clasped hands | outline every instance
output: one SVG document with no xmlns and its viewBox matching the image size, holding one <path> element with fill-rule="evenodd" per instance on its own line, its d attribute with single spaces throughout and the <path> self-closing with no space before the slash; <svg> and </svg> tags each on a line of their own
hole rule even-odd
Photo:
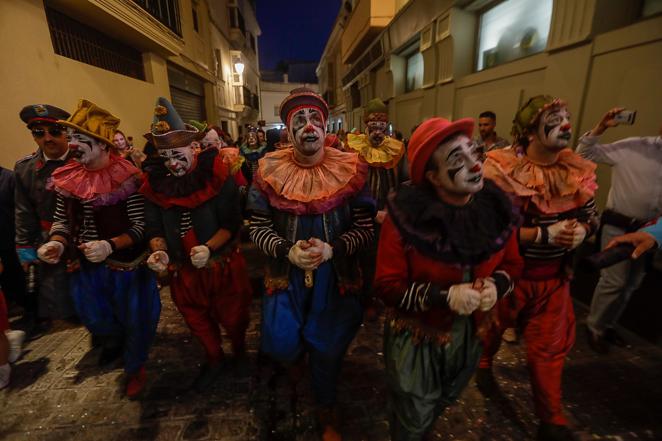
<svg viewBox="0 0 662 441">
<path fill-rule="evenodd" d="M 78 245 L 78 249 L 84 254 L 85 258 L 91 262 L 96 263 L 102 262 L 114 251 L 108 240 L 94 240 Z M 65 248 L 64 244 L 61 242 L 52 240 L 42 245 L 37 252 L 38 257 L 43 261 L 50 264 L 57 264 L 60 260 Z"/>
<path fill-rule="evenodd" d="M 560 221 L 549 226 L 547 229 L 549 235 L 548 242 L 568 249 L 574 249 L 580 245 L 584 240 L 587 233 L 585 227 L 575 219 L 566 220 Z"/>
<path fill-rule="evenodd" d="M 327 243 L 317 238 L 314 237 L 307 240 L 298 240 L 290 249 L 288 255 L 289 261 L 294 265 L 306 271 L 311 271 L 316 269 L 324 262 L 332 258 L 333 256 L 333 248 Z"/>
<path fill-rule="evenodd" d="M 451 286 L 447 295 L 448 304 L 451 310 L 461 315 L 469 315 L 479 308 L 482 311 L 488 311 L 494 306 L 497 300 L 497 288 L 493 278 L 480 278 L 471 283 L 463 283 Z"/>
</svg>

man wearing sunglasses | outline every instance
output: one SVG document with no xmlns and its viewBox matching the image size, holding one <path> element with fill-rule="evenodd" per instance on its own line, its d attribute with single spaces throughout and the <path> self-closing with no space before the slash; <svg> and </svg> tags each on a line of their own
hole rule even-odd
<svg viewBox="0 0 662 441">
<path fill-rule="evenodd" d="M 68 292 L 68 282 L 64 264 L 52 265 L 42 265 L 38 259 L 35 251 L 45 240 L 51 227 L 55 205 L 55 193 L 46 187 L 53 171 L 64 164 L 68 158 L 69 149 L 65 130 L 56 121 L 68 119 L 69 113 L 59 108 L 46 104 L 35 104 L 25 106 L 18 115 L 29 129 L 38 148 L 34 153 L 18 161 L 15 166 L 15 176 L 16 180 L 15 195 L 16 245 L 18 255 L 23 268 L 28 275 L 28 293 L 25 304 L 25 325 L 33 337 L 43 332 L 49 319 L 62 319 L 74 316 L 74 310 Z"/>
</svg>

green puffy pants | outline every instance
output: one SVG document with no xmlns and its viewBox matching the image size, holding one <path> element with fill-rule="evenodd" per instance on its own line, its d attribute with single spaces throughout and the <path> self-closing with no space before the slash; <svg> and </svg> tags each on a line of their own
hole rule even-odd
<svg viewBox="0 0 662 441">
<path fill-rule="evenodd" d="M 385 327 L 384 350 L 387 378 L 392 412 L 390 424 L 392 441 L 421 440 L 432 429 L 436 419 L 448 405 L 454 402 L 468 383 L 478 364 L 482 349 L 481 341 L 475 336 L 473 318 L 465 316 L 457 316 L 453 322 L 450 342 L 444 346 L 426 341 L 414 345 L 410 331 L 394 332 L 387 321 Z"/>
</svg>

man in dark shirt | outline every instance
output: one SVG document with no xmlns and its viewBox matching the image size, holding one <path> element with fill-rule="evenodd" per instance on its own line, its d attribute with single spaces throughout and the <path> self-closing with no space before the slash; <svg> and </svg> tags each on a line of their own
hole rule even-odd
<svg viewBox="0 0 662 441">
<path fill-rule="evenodd" d="M 39 148 L 32 154 L 18 161 L 15 166 L 15 206 L 16 250 L 23 269 L 40 281 L 33 295 L 27 295 L 26 318 L 29 325 L 34 320 L 39 321 L 68 318 L 75 315 L 72 302 L 69 295 L 67 276 L 64 263 L 53 265 L 44 265 L 38 261 L 36 250 L 46 239 L 52 223 L 55 206 L 55 194 L 47 185 L 53 171 L 64 164 L 68 158 L 68 144 L 64 128 L 56 122 L 60 119 L 65 120 L 70 116 L 66 111 L 47 104 L 26 105 L 18 115 L 26 124 Z"/>
</svg>

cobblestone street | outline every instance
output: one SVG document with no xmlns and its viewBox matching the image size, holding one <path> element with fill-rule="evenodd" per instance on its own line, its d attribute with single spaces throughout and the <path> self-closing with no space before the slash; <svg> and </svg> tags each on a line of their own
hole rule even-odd
<svg viewBox="0 0 662 441">
<path fill-rule="evenodd" d="M 169 297 L 167 290 L 162 290 L 163 309 L 157 337 L 147 368 L 149 379 L 146 391 L 141 401 L 130 401 L 123 397 L 122 369 L 100 370 L 97 365 L 98 350 L 91 350 L 89 336 L 83 327 L 61 328 L 27 345 L 24 357 L 14 366 L 12 384 L 8 390 L 0 392 L 0 440 L 50 440 L 293 440 L 317 440 L 308 382 L 304 379 L 299 386 L 299 400 L 293 405 L 302 412 L 292 413 L 289 387 L 284 376 L 275 375 L 271 365 L 257 357 L 259 329 L 259 300 L 254 301 L 253 318 L 248 337 L 249 360 L 247 364 L 232 365 L 212 389 L 200 395 L 187 391 L 203 353 L 193 340 Z M 582 330 L 579 326 L 577 343 L 569 358 L 565 374 L 564 394 L 567 412 L 586 440 L 662 440 L 662 350 L 626 333 L 633 347 L 614 350 L 609 356 L 599 357 L 588 350 Z M 472 383 L 458 403 L 447 410 L 437 423 L 436 439 L 471 440 L 526 440 L 535 438 L 538 422 L 533 414 L 523 345 L 503 345 L 496 361 L 496 373 L 500 387 L 500 395 L 486 400 Z M 348 440 L 388 440 L 388 434 L 385 384 L 381 356 L 381 322 L 371 322 L 362 327 L 346 358 L 340 389 L 344 433 Z M 581 325 L 585 313 L 577 307 L 578 320 Z"/>
</svg>

